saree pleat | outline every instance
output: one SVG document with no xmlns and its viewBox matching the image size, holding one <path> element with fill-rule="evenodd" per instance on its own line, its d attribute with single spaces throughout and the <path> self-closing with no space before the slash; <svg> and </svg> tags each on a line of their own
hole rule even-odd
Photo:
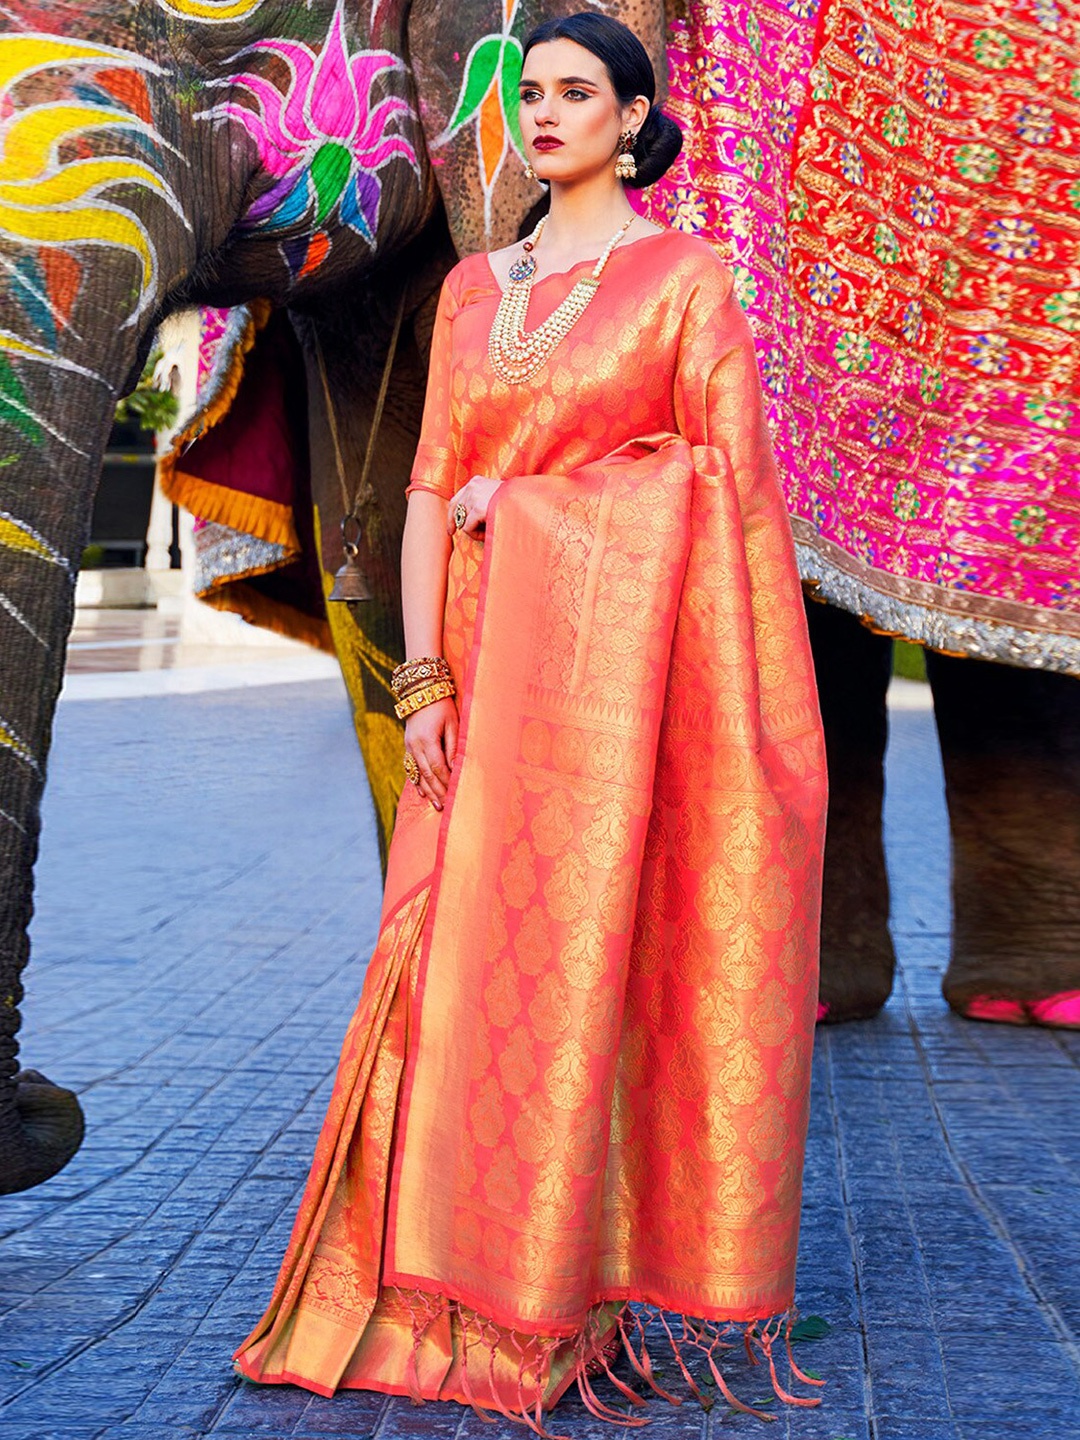
<svg viewBox="0 0 1080 1440">
<path fill-rule="evenodd" d="M 824 759 L 799 583 L 761 410 L 751 346 L 724 272 L 706 250 L 679 246 L 683 289 L 661 421 L 562 469 L 512 470 L 505 454 L 483 541 L 457 535 L 449 573 L 445 651 L 458 678 L 461 730 L 445 812 L 439 817 L 407 786 L 391 851 L 382 925 L 282 1273 L 266 1316 L 237 1354 L 241 1372 L 258 1381 L 293 1381 L 323 1393 L 352 1386 L 462 1402 L 516 1417 L 543 1435 L 542 1413 L 575 1378 L 592 1413 L 626 1426 L 640 1419 L 601 1401 L 589 1376 L 604 1370 L 633 1406 L 639 1398 L 609 1369 L 614 1346 L 657 1391 L 650 1352 L 660 1340 L 695 1389 L 688 1359 L 699 1356 L 714 1372 L 732 1327 L 765 1357 L 780 1398 L 806 1404 L 776 1377 L 773 1348 L 791 1317 L 816 991 L 816 949 L 824 816 Z M 429 388 L 425 456 L 443 455 L 431 396 L 456 385 L 453 366 Z M 456 451 L 439 484 L 458 483 Z M 494 457 L 467 456 L 468 474 Z"/>
</svg>

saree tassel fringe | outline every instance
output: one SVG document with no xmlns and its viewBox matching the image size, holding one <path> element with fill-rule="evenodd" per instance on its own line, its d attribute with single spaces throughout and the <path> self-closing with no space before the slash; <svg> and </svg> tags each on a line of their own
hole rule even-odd
<svg viewBox="0 0 1080 1440">
<path fill-rule="evenodd" d="M 793 1314 L 744 1325 L 681 1317 L 681 1334 L 666 1313 L 650 1305 L 627 1304 L 604 1326 L 593 1315 L 573 1342 L 563 1337 L 524 1337 L 459 1304 L 416 1291 L 403 1296 L 412 1317 L 413 1352 L 406 1368 L 406 1393 L 418 1404 L 434 1396 L 421 1394 L 419 1353 L 433 1324 L 446 1316 L 454 1319 L 460 1336 L 461 1360 L 457 1383 L 461 1399 L 488 1425 L 502 1418 L 520 1424 L 540 1440 L 568 1440 L 547 1427 L 544 1406 L 550 1401 L 551 1365 L 559 1351 L 573 1345 L 572 1365 L 558 1385 L 558 1393 L 575 1384 L 588 1414 L 618 1428 L 639 1428 L 649 1423 L 650 1415 L 632 1413 L 646 1408 L 649 1401 L 611 1368 L 615 1357 L 621 1350 L 636 1376 L 661 1398 L 678 1407 L 683 1399 L 659 1384 L 654 1353 L 650 1355 L 650 1342 L 659 1339 L 671 1354 L 688 1390 L 707 1411 L 715 1400 L 703 1387 L 712 1387 L 733 1410 L 769 1423 L 779 1418 L 738 1398 L 721 1370 L 717 1352 L 734 1349 L 740 1337 L 754 1365 L 766 1364 L 775 1396 L 783 1403 L 806 1408 L 820 1405 L 820 1397 L 795 1395 L 779 1378 L 774 1347 L 783 1338 L 794 1379 L 818 1387 L 826 1382 L 804 1375 L 790 1355 Z M 517 1374 L 513 1392 L 497 1376 L 498 1356 L 509 1348 L 517 1352 Z M 629 1408 L 621 1409 L 597 1395 L 594 1381 L 602 1376 Z M 692 1353 L 703 1357 L 707 1369 L 703 1379 L 691 1370 Z"/>
</svg>

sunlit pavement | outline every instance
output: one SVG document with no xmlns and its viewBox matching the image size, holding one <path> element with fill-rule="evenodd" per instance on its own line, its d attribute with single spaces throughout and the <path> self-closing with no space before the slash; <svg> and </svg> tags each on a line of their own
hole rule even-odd
<svg viewBox="0 0 1080 1440">
<path fill-rule="evenodd" d="M 236 1380 L 228 1357 L 269 1296 L 377 922 L 379 879 L 372 819 L 342 686 L 322 656 L 292 650 L 186 653 L 168 622 L 105 614 L 76 631 L 51 763 L 23 1037 L 23 1060 L 80 1092 L 89 1124 L 85 1146 L 65 1172 L 35 1192 L 0 1200 L 0 1440 L 174 1440 L 189 1436 L 515 1439 L 526 1432 L 508 1424 L 485 1425 L 468 1410 L 355 1394 L 325 1400 L 290 1387 L 262 1389 Z M 829 1380 L 820 1410 L 768 1405 L 781 1422 L 769 1428 L 724 1406 L 652 1406 L 655 1440 L 760 1433 L 806 1440 L 1079 1440 L 1080 1426 L 1080 1035 L 962 1023 L 947 1012 L 937 990 L 948 947 L 947 853 L 940 775 L 924 689 L 898 690 L 889 771 L 888 839 L 902 977 L 879 1020 L 819 1032 L 800 1271 L 800 1309 L 827 1322 L 828 1334 L 798 1346 L 798 1361 Z M 555 1431 L 582 1440 L 616 1434 L 568 1399 L 555 1414 Z M 735 1362 L 730 1382 L 751 1403 L 771 1396 L 769 1382 Z"/>
</svg>

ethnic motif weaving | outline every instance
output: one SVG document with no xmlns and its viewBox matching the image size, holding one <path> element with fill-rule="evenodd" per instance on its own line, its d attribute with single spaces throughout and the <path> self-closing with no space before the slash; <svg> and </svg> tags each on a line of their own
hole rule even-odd
<svg viewBox="0 0 1080 1440">
<path fill-rule="evenodd" d="M 541 1415 L 576 1378 L 593 1413 L 606 1414 L 588 1379 L 620 1338 L 643 1377 L 650 1372 L 640 1309 L 686 1316 L 669 1340 L 678 1362 L 697 1351 L 727 1394 L 717 1357 L 733 1327 L 768 1356 L 791 1311 L 816 998 L 817 931 L 824 824 L 824 753 L 791 536 L 768 442 L 749 332 L 726 270 L 703 242 L 667 230 L 614 250 L 595 300 L 530 386 L 506 384 L 492 372 L 486 343 L 500 294 L 485 256 L 467 258 L 450 273 L 439 305 L 423 430 L 411 488 L 448 500 L 469 474 L 501 475 L 482 542 L 457 531 L 450 562 L 444 645 L 459 690 L 462 730 L 445 813 L 441 817 L 407 786 L 391 846 L 381 934 L 346 1042 L 328 1117 L 270 1309 L 237 1354 L 244 1375 L 328 1392 L 350 1386 L 474 1403 L 525 1419 L 542 1434 Z M 577 277 L 579 267 L 534 285 L 530 324 L 551 312 Z"/>
<path fill-rule="evenodd" d="M 709 238 L 734 265 L 740 298 L 753 323 L 774 436 L 804 580 L 876 626 L 951 651 L 1080 673 L 1080 37 L 1074 12 L 1050 0 L 1017 5 L 946 0 L 825 0 L 819 12 L 811 0 L 695 5 L 672 27 L 670 111 L 688 134 L 685 153 L 645 200 L 646 212 Z"/>
</svg>

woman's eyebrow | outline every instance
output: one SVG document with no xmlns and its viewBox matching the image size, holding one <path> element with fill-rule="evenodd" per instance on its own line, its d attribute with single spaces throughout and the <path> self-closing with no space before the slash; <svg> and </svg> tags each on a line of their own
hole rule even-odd
<svg viewBox="0 0 1080 1440">
<path fill-rule="evenodd" d="M 571 76 L 560 78 L 556 83 L 561 85 L 578 84 L 586 85 L 595 88 L 596 83 L 584 77 Z M 523 76 L 519 82 L 519 87 L 534 86 L 538 83 Z"/>
</svg>

